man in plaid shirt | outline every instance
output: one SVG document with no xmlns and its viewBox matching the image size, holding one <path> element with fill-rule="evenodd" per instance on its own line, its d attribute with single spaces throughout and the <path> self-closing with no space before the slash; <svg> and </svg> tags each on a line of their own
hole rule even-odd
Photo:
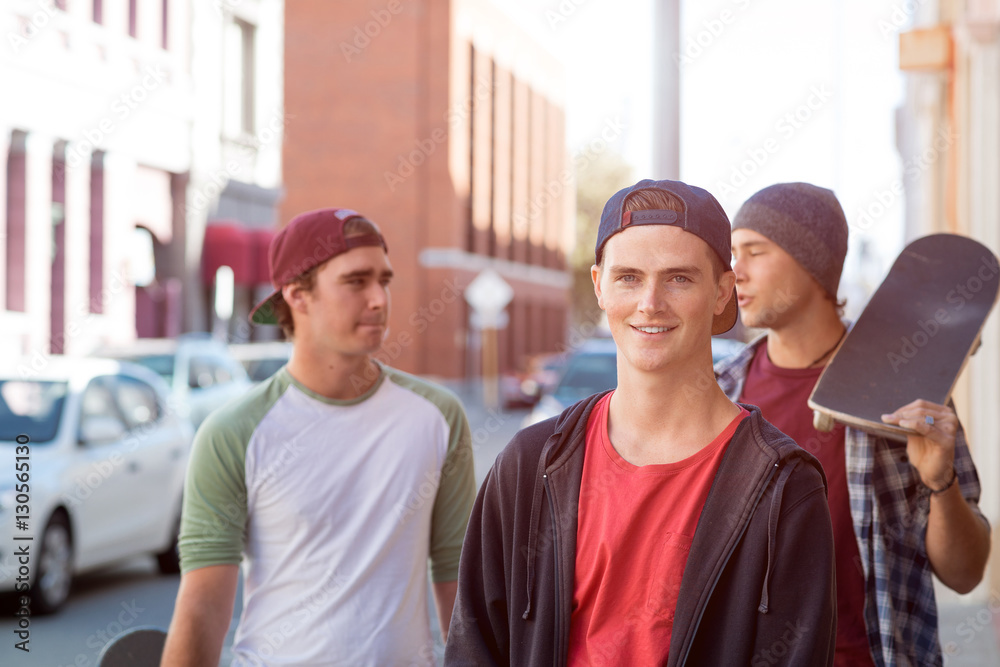
<svg viewBox="0 0 1000 667">
<path fill-rule="evenodd" d="M 820 459 L 827 476 L 836 553 L 838 625 L 835 665 L 872 665 L 887 667 L 942 664 L 932 573 L 956 592 L 967 593 L 981 581 L 990 549 L 990 527 L 978 507 L 980 484 L 961 426 L 952 407 L 918 400 L 882 417 L 885 422 L 918 431 L 903 444 L 840 425 L 831 433 L 816 432 L 806 401 L 827 362 L 847 331 L 836 296 L 846 251 L 848 230 L 844 212 L 832 191 L 801 182 L 772 185 L 751 196 L 734 218 L 732 244 L 741 318 L 745 326 L 768 330 L 739 354 L 715 367 L 719 383 L 731 399 L 760 406 L 763 416 Z"/>
</svg>

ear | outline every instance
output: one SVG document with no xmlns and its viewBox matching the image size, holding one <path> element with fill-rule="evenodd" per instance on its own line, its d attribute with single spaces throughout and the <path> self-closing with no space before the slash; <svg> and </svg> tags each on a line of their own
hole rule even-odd
<svg viewBox="0 0 1000 667">
<path fill-rule="evenodd" d="M 282 287 L 282 296 L 293 312 L 304 314 L 308 312 L 308 298 L 310 293 L 306 290 L 298 283 L 293 283 Z"/>
<path fill-rule="evenodd" d="M 718 286 L 717 302 L 715 310 L 715 315 L 720 315 L 724 312 L 726 305 L 731 297 L 737 280 L 734 270 L 728 270 L 721 275 L 719 279 Z"/>
<path fill-rule="evenodd" d="M 596 295 L 599 307 L 604 310 L 601 287 L 600 281 L 601 279 L 601 268 L 596 264 L 591 267 L 592 282 L 593 280 L 595 295 Z"/>
</svg>

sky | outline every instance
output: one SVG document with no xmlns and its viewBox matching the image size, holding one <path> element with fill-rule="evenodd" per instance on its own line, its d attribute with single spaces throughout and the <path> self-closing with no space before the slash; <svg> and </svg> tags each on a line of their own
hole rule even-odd
<svg viewBox="0 0 1000 667">
<path fill-rule="evenodd" d="M 732 217 L 744 200 L 760 189 L 777 182 L 805 181 L 834 190 L 846 211 L 851 237 L 842 296 L 848 297 L 848 315 L 861 306 L 903 246 L 903 201 L 893 190 L 901 183 L 904 158 L 896 147 L 896 116 L 905 94 L 905 79 L 898 69 L 898 34 L 914 21 L 898 0 L 688 0 L 681 3 L 681 94 L 681 180 L 709 189 Z M 624 129 L 614 148 L 634 167 L 636 178 L 661 176 L 653 173 L 653 84 L 657 69 L 653 54 L 653 0 L 505 0 L 500 4 L 565 64 L 568 141 L 572 152 L 588 144 L 608 122 L 619 123 Z"/>
</svg>

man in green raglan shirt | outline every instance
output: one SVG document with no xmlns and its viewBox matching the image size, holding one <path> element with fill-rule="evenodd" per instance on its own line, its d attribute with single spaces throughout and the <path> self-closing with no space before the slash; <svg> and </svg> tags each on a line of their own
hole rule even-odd
<svg viewBox="0 0 1000 667">
<path fill-rule="evenodd" d="M 475 491 L 469 428 L 460 401 L 445 389 L 381 364 L 372 358 L 384 339 L 389 314 L 392 271 L 384 239 L 375 224 L 351 209 L 323 209 L 296 216 L 272 241 L 269 256 L 274 293 L 254 309 L 250 319 L 259 324 L 280 324 L 294 343 L 289 364 L 245 396 L 213 413 L 196 434 L 186 485 L 180 543 L 182 578 L 162 666 L 217 665 L 232 615 L 240 564 L 243 570 L 243 611 L 233 644 L 234 665 L 432 665 L 434 660 L 427 601 L 428 564 L 442 635 L 446 639 L 455 595 L 459 555 Z"/>
</svg>

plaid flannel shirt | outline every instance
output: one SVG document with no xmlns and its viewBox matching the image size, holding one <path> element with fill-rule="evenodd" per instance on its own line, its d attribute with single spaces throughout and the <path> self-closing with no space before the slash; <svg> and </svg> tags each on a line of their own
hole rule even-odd
<svg viewBox="0 0 1000 667">
<path fill-rule="evenodd" d="M 874 662 L 879 667 L 939 666 L 943 664 L 937 629 L 938 621 L 931 566 L 926 552 L 925 539 L 929 509 L 929 493 L 906 458 L 906 445 L 852 428 L 845 430 L 846 469 L 852 519 L 865 579 L 865 620 Z M 749 366 L 757 347 L 766 337 L 766 333 L 748 344 L 744 350 L 716 365 L 715 373 L 721 387 L 731 400 L 737 400 L 742 392 Z M 978 507 L 980 483 L 960 424 L 956 436 L 955 467 L 961 492 L 975 514 L 988 524 Z"/>
</svg>

